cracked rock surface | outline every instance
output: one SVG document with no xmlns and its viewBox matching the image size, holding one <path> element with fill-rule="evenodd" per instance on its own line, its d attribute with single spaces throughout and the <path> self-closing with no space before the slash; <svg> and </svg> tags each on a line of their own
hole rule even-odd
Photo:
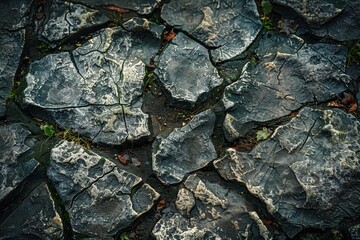
<svg viewBox="0 0 360 240">
<path fill-rule="evenodd" d="M 101 157 L 93 152 L 87 150 L 78 145 L 66 141 L 62 141 L 52 149 L 50 166 L 47 173 L 50 179 L 54 185 L 68 212 L 73 230 L 78 233 L 105 238 L 113 235 L 118 231 L 127 227 L 137 218 L 151 208 L 155 200 L 159 199 L 159 194 L 146 183 L 134 192 L 134 188 L 141 182 L 141 178 L 133 174 L 119 168 L 113 163 L 107 159 Z"/>
<path fill-rule="evenodd" d="M 168 209 L 167 213 L 161 218 L 155 226 L 152 233 L 155 239 L 271 239 L 271 235 L 261 221 L 257 213 L 252 209 L 250 205 L 242 196 L 232 189 L 229 189 L 217 183 L 208 180 L 205 176 L 194 174 L 188 177 L 184 183 L 184 188 L 180 189 L 179 194 L 185 190 L 192 198 L 196 199 L 195 205 L 190 201 L 192 211 L 183 215 L 173 208 Z"/>
<path fill-rule="evenodd" d="M 224 122 L 225 136 L 231 141 L 243 136 L 252 128 L 256 127 L 260 123 L 264 123 L 285 116 L 298 109 L 306 103 L 329 101 L 347 89 L 352 80 L 349 76 L 345 74 L 346 56 L 346 49 L 337 45 L 323 44 L 303 44 L 302 40 L 296 37 L 288 38 L 286 36 L 266 35 L 260 42 L 259 47 L 256 52 L 260 60 L 258 64 L 247 63 L 244 68 L 240 79 L 226 87 L 223 98 L 223 102 L 227 112 Z"/>
<path fill-rule="evenodd" d="M 138 12 L 140 14 L 149 14 L 159 5 L 160 1 L 161 0 L 80 0 L 76 1 L 79 2 L 90 5 L 96 5 L 94 6 L 101 5 L 107 5 L 114 6 L 122 8 L 126 11 L 126 10 L 130 10 Z"/>
<path fill-rule="evenodd" d="M 35 159 L 30 156 L 31 150 L 32 145 L 28 139 L 27 139 L 31 133 L 27 130 L 23 128 L 20 124 L 14 124 L 10 125 L 5 125 L 0 127 L 0 201 L 2 200 L 32 173 L 38 165 L 38 163 Z"/>
<path fill-rule="evenodd" d="M 108 21 L 108 18 L 104 15 L 95 10 L 89 8 L 79 4 L 75 4 L 61 0 L 57 0 L 52 3 L 49 13 L 50 16 L 46 19 L 41 35 L 47 40 L 51 42 L 61 40 L 71 35 L 87 28 L 93 27 L 104 23 Z"/>
<path fill-rule="evenodd" d="M 318 110 L 310 108 L 304 108 L 299 114 L 288 123 L 277 128 L 271 139 L 261 142 L 248 154 L 229 149 L 225 157 L 216 161 L 214 165 L 222 176 L 226 179 L 244 183 L 250 192 L 262 200 L 266 205 L 269 212 L 274 215 L 288 236 L 293 237 L 303 228 L 310 227 L 334 227 L 347 218 L 356 218 L 360 207 L 359 171 L 360 171 L 359 157 L 360 142 L 359 136 L 360 124 L 353 116 L 338 109 L 324 110 Z"/>
<path fill-rule="evenodd" d="M 207 49 L 180 32 L 172 41 L 172 44 L 168 45 L 161 55 L 155 72 L 158 76 L 161 83 L 168 92 L 170 93 L 172 101 L 175 105 L 182 105 L 191 108 L 200 100 L 205 98 L 209 91 L 218 86 L 224 81 L 219 75 L 216 68 L 212 64 L 209 58 Z"/>
<path fill-rule="evenodd" d="M 244 52 L 255 39 L 261 28 L 260 18 L 256 6 L 255 1 L 251 0 L 235 0 L 223 1 L 201 0 L 197 1 L 183 0 L 173 1 L 163 6 L 161 16 L 167 23 L 188 33 L 208 47 L 217 48 L 210 50 L 211 55 L 215 62 L 219 62 L 232 59 Z"/>
<path fill-rule="evenodd" d="M 51 197 L 50 192 L 46 184 L 44 182 L 30 194 L 21 204 L 0 226 L 0 239 L 44 239 L 48 240 L 59 239 L 63 239 L 63 228 L 62 221 L 55 207 L 54 201 Z"/>
<path fill-rule="evenodd" d="M 145 28 L 138 29 L 134 32 L 128 32 L 119 28 L 102 30 L 97 35 L 82 46 L 69 53 L 65 52 L 49 55 L 31 64 L 29 72 L 26 78 L 27 82 L 27 87 L 24 92 L 24 104 L 41 108 L 53 121 L 63 128 L 70 128 L 90 138 L 95 142 L 110 144 L 120 144 L 127 140 L 136 140 L 149 135 L 148 124 L 148 115 L 143 113 L 141 109 L 142 101 L 143 79 L 145 75 L 145 65 L 158 50 L 161 43 L 156 36 L 157 32 L 151 32 Z M 130 25 L 128 29 L 132 30 Z"/>
<path fill-rule="evenodd" d="M 185 175 L 189 173 L 202 168 L 217 157 L 216 151 L 210 137 L 213 132 L 215 120 L 215 115 L 210 109 L 197 115 L 185 126 L 181 128 L 177 128 L 165 138 L 159 137 L 157 139 L 153 145 L 152 162 L 152 167 L 154 172 L 161 181 L 166 184 L 173 184 L 181 182 Z"/>
</svg>

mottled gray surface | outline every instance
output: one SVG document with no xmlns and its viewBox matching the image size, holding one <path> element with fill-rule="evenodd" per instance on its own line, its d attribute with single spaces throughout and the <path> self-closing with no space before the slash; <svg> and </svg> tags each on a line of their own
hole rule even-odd
<svg viewBox="0 0 360 240">
<path fill-rule="evenodd" d="M 317 228 L 336 227 L 345 219 L 358 217 L 360 212 L 360 150 L 360 124 L 355 117 L 338 109 L 320 110 L 305 108 L 288 123 L 277 128 L 271 139 L 261 142 L 248 154 L 229 149 L 226 156 L 214 162 L 215 167 L 226 180 L 234 180 L 245 184 L 249 191 L 265 203 L 269 211 L 278 221 L 282 228 L 291 238 L 304 228 Z"/>
<path fill-rule="evenodd" d="M 353 226 L 350 228 L 349 227 L 349 232 L 352 240 L 360 240 L 360 224 Z"/>
<path fill-rule="evenodd" d="M 0 200 L 2 200 L 13 190 L 27 177 L 33 172 L 38 165 L 38 162 L 29 156 L 31 144 L 28 138 L 31 133 L 27 130 L 22 127 L 18 124 L 13 124 L 11 125 L 5 125 L 0 127 Z"/>
<path fill-rule="evenodd" d="M 255 39 L 261 28 L 261 21 L 256 6 L 255 1 L 251 0 L 235 0 L 223 1 L 201 0 L 197 1 L 183 0 L 177 0 L 164 5 L 162 9 L 161 16 L 168 24 L 187 32 L 208 47 L 217 48 L 210 51 L 211 55 L 215 62 L 219 62 L 232 59 L 244 52 Z"/>
<path fill-rule="evenodd" d="M 96 10 L 89 8 L 79 4 L 74 4 L 61 0 L 54 0 L 49 11 L 49 17 L 46 18 L 43 29 L 41 33 L 42 36 L 49 41 L 58 41 L 63 39 L 81 30 L 103 24 L 109 20 L 105 15 L 100 13 Z"/>
<path fill-rule="evenodd" d="M 18 66 L 23 49 L 25 40 L 25 30 L 19 30 L 15 32 L 9 32 L 4 30 L 0 30 L 0 57 L 1 55 L 0 62 L 0 118 L 5 116 L 6 112 L 6 101 L 12 87 L 14 79 Z"/>
<path fill-rule="evenodd" d="M 210 138 L 213 132 L 215 120 L 215 115 L 210 109 L 197 115 L 185 126 L 181 128 L 177 128 L 165 138 L 159 136 L 153 144 L 152 163 L 152 167 L 154 172 L 161 181 L 166 184 L 173 184 L 178 183 L 189 173 L 202 168 L 217 157 L 215 149 Z"/>
<path fill-rule="evenodd" d="M 28 85 L 24 92 L 24 101 L 25 105 L 35 106 L 46 110 L 55 123 L 64 128 L 70 128 L 90 138 L 95 142 L 118 145 L 127 140 L 136 140 L 149 135 L 148 124 L 148 115 L 143 113 L 141 109 L 142 103 L 143 79 L 145 75 L 145 66 L 156 53 L 161 45 L 161 40 L 157 38 L 159 29 L 153 32 L 145 27 L 128 24 L 127 29 L 134 32 L 127 32 L 119 28 L 106 29 L 101 31 L 93 38 L 88 41 L 82 46 L 70 53 L 66 52 L 48 55 L 42 59 L 31 64 L 29 72 L 26 78 Z"/>
<path fill-rule="evenodd" d="M 46 184 L 44 183 L 36 188 L 19 206 L 0 226 L 0 239 L 44 239 L 46 240 L 63 239 L 63 226 L 62 221 L 55 207 L 54 201 L 52 200 L 50 192 Z"/>
<path fill-rule="evenodd" d="M 0 29 L 3 30 L 9 30 L 13 31 L 18 29 L 23 28 L 29 23 L 30 16 L 30 6 L 32 2 L 32 0 L 1 0 L 0 15 Z"/>
<path fill-rule="evenodd" d="M 160 81 L 164 87 L 170 94 L 172 98 L 170 102 L 176 105 L 181 105 L 192 108 L 199 100 L 203 100 L 209 92 L 212 89 L 220 85 L 223 81 L 220 77 L 217 70 L 210 61 L 207 49 L 183 34 L 179 33 L 161 54 L 158 65 L 155 72 L 158 76 Z"/>
<path fill-rule="evenodd" d="M 262 123 L 283 117 L 298 109 L 307 103 L 315 103 L 330 100 L 346 90 L 351 80 L 349 76 L 345 74 L 345 68 L 347 56 L 347 52 L 345 48 L 340 46 L 327 44 L 302 44 L 302 40 L 298 38 L 287 38 L 286 36 L 266 35 L 260 42 L 260 47 L 255 51 L 259 57 L 260 62 L 256 65 L 249 63 L 244 66 L 243 73 L 239 80 L 226 87 L 223 98 L 223 102 L 227 112 L 224 123 L 225 133 L 227 139 L 232 141 L 244 135 L 252 128 L 256 127 L 258 123 Z"/>
<path fill-rule="evenodd" d="M 138 12 L 140 14 L 149 14 L 159 5 L 160 1 L 161 0 L 77 0 L 77 2 L 81 2 L 85 4 L 92 5 L 113 5 L 122 8 Z"/>
<path fill-rule="evenodd" d="M 196 199 L 196 204 L 190 214 L 181 214 L 175 210 L 170 208 L 157 223 L 153 230 L 153 236 L 157 239 L 243 239 L 271 239 L 271 236 L 265 225 L 263 224 L 258 215 L 251 207 L 251 203 L 247 202 L 242 196 L 234 191 L 223 186 L 221 184 L 210 181 L 201 175 L 193 174 L 188 177 L 184 184 L 184 188 L 188 191 L 191 196 Z"/>
<path fill-rule="evenodd" d="M 116 232 L 129 226 L 133 221 L 152 207 L 155 200 L 159 199 L 159 194 L 147 184 L 142 185 L 135 193 L 133 188 L 141 182 L 141 178 L 133 174 L 118 168 L 114 163 L 80 146 L 70 142 L 62 141 L 52 149 L 50 166 L 47 173 L 69 214 L 71 224 L 74 231 L 81 234 L 92 235 L 105 238 L 114 235 Z"/>
<path fill-rule="evenodd" d="M 340 0 L 336 1 L 330 0 L 305 0 L 301 1 L 297 0 L 272 0 L 272 2 L 285 6 L 294 10 L 301 16 L 311 25 L 317 26 L 325 23 L 329 21 L 335 17 L 340 14 L 347 1 L 345 0 Z"/>
</svg>

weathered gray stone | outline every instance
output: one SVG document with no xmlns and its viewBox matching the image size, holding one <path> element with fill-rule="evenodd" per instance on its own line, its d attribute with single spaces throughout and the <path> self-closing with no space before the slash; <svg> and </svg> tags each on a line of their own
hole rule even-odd
<svg viewBox="0 0 360 240">
<path fill-rule="evenodd" d="M 315 103 L 329 100 L 346 90 L 351 80 L 349 76 L 345 74 L 346 58 L 346 49 L 340 46 L 325 44 L 302 44 L 301 39 L 295 38 L 280 37 L 273 35 L 269 37 L 265 36 L 260 42 L 260 47 L 256 51 L 260 60 L 259 64 L 255 65 L 249 63 L 244 66 L 243 73 L 239 80 L 226 87 L 223 98 L 223 102 L 227 112 L 224 123 L 225 133 L 227 139 L 232 141 L 244 135 L 252 128 L 256 127 L 258 123 L 262 123 L 283 117 L 298 109 L 307 103 Z M 281 45 L 277 44 L 282 41 Z"/>
<path fill-rule="evenodd" d="M 170 209 L 163 216 L 155 226 L 152 233 L 156 239 L 270 239 L 271 235 L 260 219 L 257 213 L 250 207 L 251 203 L 246 202 L 245 198 L 234 191 L 226 188 L 217 183 L 212 182 L 202 176 L 195 174 L 189 176 L 185 182 L 185 187 L 196 199 L 196 204 L 192 211 L 190 217 L 186 214 L 182 215 L 174 210 Z"/>
<path fill-rule="evenodd" d="M 21 204 L 0 226 L 0 239 L 44 239 L 48 240 L 59 239 L 63 239 L 63 227 L 62 220 L 56 210 L 54 202 L 51 197 L 50 191 L 45 183 L 43 183 L 30 194 Z"/>
<path fill-rule="evenodd" d="M 353 226 L 350 228 L 349 227 L 349 232 L 352 240 L 360 240 L 360 224 Z"/>
<path fill-rule="evenodd" d="M 20 30 L 15 32 L 11 32 L 0 30 L 0 46 L 1 44 L 0 53 L 1 58 L 0 63 L 0 117 L 4 117 L 6 112 L 6 101 L 12 87 L 16 71 L 18 67 L 20 59 L 24 45 L 25 39 L 25 30 Z"/>
<path fill-rule="evenodd" d="M 94 5 L 113 5 L 118 7 L 135 11 L 139 13 L 140 14 L 149 14 L 159 5 L 160 1 L 161 0 L 79 0 L 76 2 L 81 2 L 85 4 Z"/>
<path fill-rule="evenodd" d="M 215 120 L 215 115 L 210 109 L 197 115 L 185 126 L 181 128 L 177 128 L 165 138 L 159 136 L 153 144 L 152 165 L 153 170 L 159 179 L 166 184 L 173 184 L 181 182 L 185 176 L 187 174 L 202 168 L 217 157 L 216 151 L 211 141 L 211 136 L 213 132 Z"/>
<path fill-rule="evenodd" d="M 100 13 L 96 10 L 94 10 L 79 4 L 75 4 L 61 0 L 57 0 L 53 2 L 49 11 L 49 16 L 45 21 L 43 30 L 41 34 L 46 40 L 51 41 L 58 41 L 63 39 L 81 30 L 103 24 L 109 20 L 105 15 Z"/>
<path fill-rule="evenodd" d="M 285 6 L 294 10 L 307 21 L 310 25 L 321 25 L 329 21 L 341 13 L 342 10 L 347 1 L 345 0 L 334 1 L 330 0 L 310 0 L 306 1 L 288 0 L 271 0 L 275 3 Z"/>
<path fill-rule="evenodd" d="M 192 107 L 200 100 L 204 99 L 210 90 L 222 84 L 223 80 L 220 77 L 216 69 L 210 61 L 207 49 L 202 46 L 181 33 L 179 33 L 161 54 L 158 65 L 155 72 L 158 76 L 160 81 L 164 87 L 170 94 L 172 99 L 170 103 L 181 105 L 185 107 Z"/>
<path fill-rule="evenodd" d="M 23 28 L 29 23 L 30 15 L 30 6 L 32 2 L 32 0 L 20 0 L 16 1 L 10 0 L 1 0 L 0 15 L 0 29 L 3 30 L 9 30 L 13 31 L 18 29 Z"/>
<path fill-rule="evenodd" d="M 69 214 L 71 225 L 75 232 L 83 234 L 96 236 L 102 238 L 110 237 L 118 231 L 127 227 L 138 217 L 150 209 L 153 205 L 154 201 L 158 199 L 159 195 L 156 191 L 146 184 L 142 186 L 133 194 L 134 188 L 141 182 L 141 178 L 133 174 L 120 169 L 112 162 L 104 158 L 73 143 L 62 141 L 51 151 L 51 162 L 48 171 L 49 178 L 53 183 Z"/>
<path fill-rule="evenodd" d="M 2 200 L 13 190 L 27 177 L 33 172 L 38 165 L 37 161 L 29 156 L 27 155 L 30 151 L 30 145 L 27 139 L 31 133 L 27 130 L 22 127 L 18 124 L 14 124 L 10 125 L 0 126 L 0 201 Z"/>
<path fill-rule="evenodd" d="M 255 1 L 251 0 L 232 0 L 224 2 L 220 1 L 204 0 L 195 1 L 183 0 L 177 0 L 164 5 L 160 16 L 170 25 L 184 30 L 207 46 L 215 49 L 211 50 L 211 55 L 215 62 L 219 62 L 231 59 L 239 55 L 245 51 L 254 40 L 262 27 L 259 15 L 256 6 Z"/>
<path fill-rule="evenodd" d="M 28 85 L 24 92 L 24 101 L 25 105 L 35 106 L 45 110 L 52 117 L 54 122 L 63 128 L 71 128 L 80 133 L 91 138 L 95 142 L 110 144 L 120 144 L 127 140 L 136 140 L 151 134 L 148 129 L 148 115 L 143 113 L 141 109 L 142 101 L 143 79 L 145 75 L 145 66 L 156 53 L 161 45 L 160 39 L 156 37 L 158 32 L 154 33 L 143 27 L 141 32 L 138 27 L 128 26 L 128 30 L 134 32 L 128 32 L 119 28 L 102 30 L 99 34 L 71 53 L 66 52 L 48 55 L 40 60 L 33 62 L 26 78 Z"/>
<path fill-rule="evenodd" d="M 287 124 L 279 127 L 270 139 L 260 143 L 249 153 L 237 152 L 233 149 L 229 149 L 225 157 L 214 162 L 215 167 L 226 180 L 234 180 L 245 184 L 249 191 L 263 201 L 267 206 L 268 210 L 275 218 L 289 237 L 293 237 L 304 228 L 319 228 L 336 227 L 345 219 L 358 218 L 360 211 L 360 150 L 360 124 L 355 117 L 338 109 L 320 110 L 305 108 Z"/>
</svg>

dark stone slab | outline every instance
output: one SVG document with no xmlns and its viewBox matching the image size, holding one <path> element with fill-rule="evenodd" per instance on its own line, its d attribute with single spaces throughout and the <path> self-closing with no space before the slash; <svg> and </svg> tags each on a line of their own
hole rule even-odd
<svg viewBox="0 0 360 240">
<path fill-rule="evenodd" d="M 334 1 L 330 0 L 310 0 L 306 1 L 288 0 L 271 0 L 275 3 L 285 6 L 294 10 L 307 21 L 310 25 L 319 26 L 329 21 L 335 17 L 340 14 L 345 5 L 347 1 L 345 0 Z"/>
<path fill-rule="evenodd" d="M 49 16 L 45 21 L 43 29 L 41 32 L 42 37 L 51 42 L 61 40 L 75 33 L 85 29 L 106 23 L 109 19 L 105 15 L 100 13 L 96 10 L 89 8 L 79 4 L 75 4 L 61 0 L 55 0 L 52 4 L 48 14 Z"/>
<path fill-rule="evenodd" d="M 3 30 L 10 30 L 12 31 L 17 30 L 23 28 L 29 23 L 30 17 L 30 8 L 32 1 L 33 0 L 19 0 L 15 1 L 11 0 L 1 0 L 0 15 L 0 29 Z"/>
<path fill-rule="evenodd" d="M 2 200 L 33 172 L 38 165 L 37 161 L 29 156 L 30 148 L 30 144 L 27 139 L 31 133 L 27 130 L 22 127 L 18 124 L 14 124 L 10 125 L 5 125 L 0 127 L 0 201 Z"/>
<path fill-rule="evenodd" d="M 152 167 L 154 172 L 161 181 L 166 184 L 173 184 L 181 182 L 186 175 L 192 172 L 202 168 L 217 157 L 216 151 L 211 141 L 211 136 L 213 132 L 215 120 L 215 115 L 210 109 L 197 115 L 185 126 L 181 128 L 177 128 L 165 138 L 159 137 L 156 140 L 153 145 L 152 162 Z"/>
<path fill-rule="evenodd" d="M 71 226 L 76 233 L 103 238 L 107 238 L 112 236 L 120 230 L 130 226 L 138 217 L 150 209 L 158 198 L 159 194 L 147 184 L 142 185 L 138 190 L 133 189 L 141 182 L 141 178 L 133 174 L 118 168 L 114 163 L 80 146 L 70 142 L 62 141 L 56 147 L 52 149 L 50 166 L 47 172 L 50 180 L 52 181 L 69 214 Z"/>
<path fill-rule="evenodd" d="M 349 228 L 349 232 L 352 240 L 360 240 L 360 224 L 353 226 Z"/>
<path fill-rule="evenodd" d="M 161 55 L 155 72 L 158 76 L 160 81 L 164 87 L 171 95 L 171 104 L 179 105 L 190 108 L 194 106 L 198 101 L 203 100 L 212 89 L 220 85 L 224 81 L 220 77 L 216 69 L 212 64 L 209 58 L 208 50 L 196 42 L 192 40 L 180 32 L 166 48 Z"/>
<path fill-rule="evenodd" d="M 0 239 L 44 239 L 48 240 L 59 239 L 63 239 L 63 228 L 62 221 L 55 207 L 54 201 L 52 200 L 50 192 L 46 184 L 44 183 L 31 193 L 11 215 L 0 226 Z"/>
<path fill-rule="evenodd" d="M 215 62 L 219 62 L 232 59 L 245 51 L 254 40 L 262 27 L 259 15 L 256 6 L 255 1 L 233 0 L 224 2 L 220 1 L 204 0 L 195 1 L 183 0 L 177 0 L 164 5 L 162 9 L 161 16 L 168 24 L 187 32 L 208 47 L 217 48 L 210 51 L 211 55 Z"/>
<path fill-rule="evenodd" d="M 0 46 L 1 44 L 0 53 L 1 58 L 0 61 L 0 118 L 5 116 L 6 112 L 6 102 L 12 87 L 14 79 L 19 63 L 22 52 L 24 46 L 25 38 L 25 30 L 21 30 L 14 32 L 9 32 L 4 30 L 0 30 Z"/>
<path fill-rule="evenodd" d="M 80 0 L 76 1 L 84 4 L 101 6 L 104 5 L 114 5 L 114 6 L 134 11 L 138 12 L 140 14 L 149 14 L 159 5 L 160 1 L 161 0 Z"/>
<path fill-rule="evenodd" d="M 360 141 L 359 136 L 360 124 L 356 118 L 338 109 L 320 110 L 305 108 L 287 124 L 278 127 L 271 138 L 258 144 L 250 153 L 237 152 L 233 149 L 228 150 L 226 156 L 214 162 L 216 169 L 227 180 L 233 180 L 245 184 L 249 191 L 263 201 L 266 205 L 268 210 L 274 217 L 289 237 L 293 237 L 304 228 L 326 228 L 337 227 L 344 219 L 354 219 L 359 216 L 360 210 L 360 170 L 359 157 Z"/>
<path fill-rule="evenodd" d="M 182 201 L 180 205 L 191 210 L 184 213 L 179 209 L 180 213 L 173 209 L 169 208 L 155 226 L 152 233 L 155 239 L 271 239 L 271 235 L 257 214 L 251 206 L 251 203 L 247 202 L 244 197 L 233 190 L 222 186 L 219 182 L 214 182 L 201 175 L 193 174 L 188 177 L 184 184 L 184 188 L 180 189 L 177 202 Z M 196 199 L 196 203 L 192 201 L 183 201 L 183 192 L 186 192 L 186 198 L 191 198 Z M 189 202 L 190 206 L 186 206 Z"/>
<path fill-rule="evenodd" d="M 225 135 L 228 140 L 232 141 L 244 135 L 252 128 L 256 127 L 260 123 L 271 121 L 290 114 L 307 103 L 316 103 L 329 100 L 337 96 L 347 89 L 352 79 L 345 74 L 346 58 L 347 60 L 346 49 L 340 46 L 327 44 L 303 44 L 301 39 L 293 37 L 289 38 L 285 36 L 270 35 L 263 38 L 260 42 L 259 48 L 255 50 L 261 61 L 256 65 L 249 63 L 244 66 L 243 73 L 239 80 L 226 87 L 223 98 L 223 102 L 227 112 L 224 123 Z"/>
<path fill-rule="evenodd" d="M 141 109 L 142 104 L 143 80 L 145 73 L 145 66 L 157 52 L 161 45 L 161 40 L 157 37 L 161 28 L 147 28 L 149 25 L 131 24 L 135 22 L 138 23 L 142 19 L 135 19 L 126 25 L 128 32 L 120 28 L 106 29 L 101 31 L 82 46 L 70 53 L 66 52 L 55 54 L 51 54 L 31 64 L 29 72 L 26 78 L 28 85 L 24 92 L 24 106 L 34 106 L 45 110 L 48 115 L 53 118 L 53 122 L 64 128 L 70 128 L 90 138 L 95 142 L 118 145 L 127 140 L 137 140 L 142 137 L 151 135 L 148 129 L 148 115 L 143 113 Z"/>
</svg>

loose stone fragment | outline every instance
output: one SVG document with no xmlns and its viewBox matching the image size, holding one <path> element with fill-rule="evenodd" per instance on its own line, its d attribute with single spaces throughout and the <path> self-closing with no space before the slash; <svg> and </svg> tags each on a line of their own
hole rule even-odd
<svg viewBox="0 0 360 240">
<path fill-rule="evenodd" d="M 99 6 L 106 5 L 115 6 L 124 9 L 121 11 L 125 12 L 128 10 L 136 11 L 140 14 L 149 14 L 158 6 L 161 1 L 159 0 L 80 0 L 76 1 L 78 2 L 95 6 Z"/>
<path fill-rule="evenodd" d="M 20 124 L 13 124 L 11 125 L 5 125 L 0 127 L 0 201 L 2 200 L 33 172 L 38 165 L 38 162 L 30 156 L 31 149 L 30 148 L 31 146 L 27 139 L 31 133 L 27 130 L 23 128 Z"/>
<path fill-rule="evenodd" d="M 262 26 L 255 2 L 252 0 L 234 0 L 224 1 L 201 0 L 197 1 L 179 0 L 165 4 L 162 9 L 161 16 L 169 25 L 179 28 L 185 31 L 208 47 L 215 48 L 210 50 L 211 55 L 215 62 L 219 62 L 229 60 L 243 53 L 255 39 Z"/>
<path fill-rule="evenodd" d="M 293 237 L 304 228 L 326 228 L 337 227 L 344 219 L 354 219 L 359 216 L 360 208 L 360 154 L 360 124 L 356 118 L 338 109 L 318 110 L 304 107 L 289 123 L 277 128 L 271 139 L 261 142 L 249 153 L 237 152 L 233 149 L 229 149 L 225 157 L 214 162 L 215 167 L 225 179 L 237 181 L 246 184 L 249 191 L 263 201 L 267 206 L 268 210 L 275 218 L 289 237 Z"/>
<path fill-rule="evenodd" d="M 20 205 L 0 226 L 0 239 L 34 239 L 32 238 L 49 240 L 56 239 L 63 239 L 63 227 L 62 220 L 55 207 L 54 201 L 52 200 L 50 192 L 46 184 L 44 182 L 30 194 Z"/>
<path fill-rule="evenodd" d="M 215 120 L 215 115 L 210 109 L 197 115 L 185 126 L 181 128 L 177 128 L 165 138 L 159 137 L 156 140 L 153 145 L 152 162 L 152 167 L 154 172 L 161 181 L 166 184 L 173 184 L 178 183 L 189 173 L 205 167 L 206 165 L 217 157 L 216 151 L 210 137 L 213 132 Z"/>
<path fill-rule="evenodd" d="M 51 162 L 47 173 L 64 204 L 69 215 L 72 228 L 77 233 L 104 238 L 112 236 L 118 231 L 131 225 L 133 221 L 152 207 L 155 201 L 159 198 L 159 194 L 147 184 L 142 185 L 135 193 L 134 187 L 141 183 L 141 178 L 133 174 L 120 169 L 112 162 L 104 158 L 73 143 L 62 141 L 51 151 Z"/>
</svg>

